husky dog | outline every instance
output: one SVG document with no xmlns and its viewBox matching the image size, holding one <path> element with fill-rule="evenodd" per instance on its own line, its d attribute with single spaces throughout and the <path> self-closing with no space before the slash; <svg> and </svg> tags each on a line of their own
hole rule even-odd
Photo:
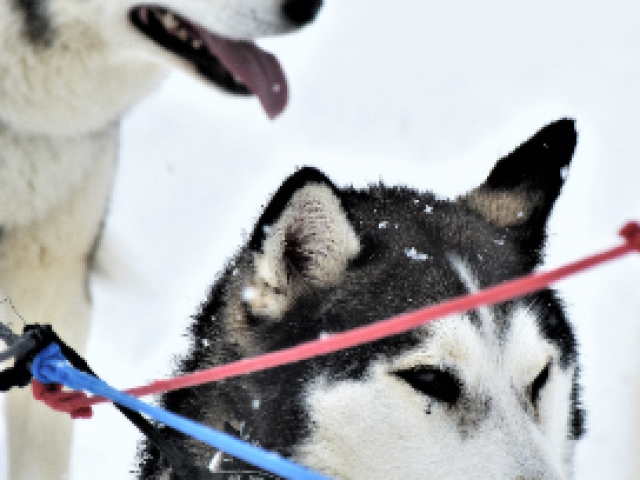
<svg viewBox="0 0 640 480">
<path fill-rule="evenodd" d="M 576 341 L 556 293 L 549 289 L 520 299 L 442 319 L 412 332 L 280 368 L 163 395 L 162 406 L 216 428 L 239 433 L 248 440 L 335 478 L 352 480 L 425 479 L 571 479 L 574 444 L 584 430 L 579 398 Z M 572 120 L 560 120 L 546 127 L 497 163 L 483 184 L 452 202 L 411 188 L 376 185 L 363 190 L 337 187 L 320 171 L 305 167 L 286 180 L 271 200 L 254 228 L 251 239 L 229 263 L 190 327 L 191 351 L 181 360 L 176 373 L 189 372 L 289 347 L 469 293 L 531 272 L 541 262 L 547 220 L 561 189 L 578 138 Z M 198 464 L 229 473 L 249 468 L 200 443 L 168 430 L 164 432 Z M 140 453 L 140 479 L 167 479 L 171 472 L 156 449 L 144 443 Z"/>
<path fill-rule="evenodd" d="M 287 95 L 283 74 L 275 58 L 253 45 L 252 38 L 289 32 L 311 21 L 321 6 L 322 0 L 155 0 L 152 5 L 129 0 L 5 0 L 0 3 L 0 297 L 9 298 L 28 323 L 51 323 L 66 341 L 80 351 L 85 348 L 90 322 L 90 296 L 87 286 L 88 271 L 98 240 L 113 180 L 118 148 L 118 125 L 121 115 L 157 85 L 171 67 L 181 67 L 230 93 L 256 93 L 270 117 L 283 109 Z M 62 479 L 66 471 L 72 424 L 61 415 L 49 414 L 22 395 L 12 393 L 7 400 L 10 459 L 9 476 L 12 480 Z M 3 321 L 8 321 L 9 312 L 5 310 Z"/>
</svg>

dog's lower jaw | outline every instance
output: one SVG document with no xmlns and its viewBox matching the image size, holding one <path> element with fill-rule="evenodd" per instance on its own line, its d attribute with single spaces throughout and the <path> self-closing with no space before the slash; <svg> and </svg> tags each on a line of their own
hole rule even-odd
<svg viewBox="0 0 640 480">
<path fill-rule="evenodd" d="M 70 189 L 52 209 L 27 224 L 6 227 L 0 242 L 0 297 L 10 299 L 16 310 L 26 323 L 51 323 L 58 334 L 70 345 L 81 353 L 85 351 L 89 332 L 91 313 L 91 300 L 87 285 L 90 263 L 107 205 L 115 171 L 118 141 L 117 125 L 112 125 L 99 135 L 94 135 L 90 141 L 100 142 L 102 154 L 94 157 L 92 166 L 85 174 L 82 182 Z M 5 401 L 10 464 L 8 478 L 15 480 L 60 480 L 68 473 L 72 435 L 72 422 L 69 417 L 50 410 L 32 399 L 29 387 L 18 391 L 9 392 Z M 22 321 L 5 303 L 1 321 L 11 324 L 15 331 L 22 329 Z"/>
</svg>

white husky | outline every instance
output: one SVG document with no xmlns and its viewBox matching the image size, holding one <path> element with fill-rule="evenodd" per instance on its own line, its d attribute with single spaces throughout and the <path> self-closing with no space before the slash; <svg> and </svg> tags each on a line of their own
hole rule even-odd
<svg viewBox="0 0 640 480">
<path fill-rule="evenodd" d="M 164 395 L 162 401 L 166 408 L 218 428 L 222 428 L 337 479 L 346 480 L 498 480 L 566 480 L 572 477 L 573 446 L 582 431 L 582 412 L 578 404 L 577 349 L 572 328 L 555 293 L 547 290 L 512 301 L 447 318 L 422 328 L 356 348 L 275 369 Z M 546 236 L 546 221 L 563 185 L 563 170 L 569 166 L 577 140 L 572 120 L 561 120 L 546 127 L 496 164 L 484 184 L 452 202 L 436 198 L 433 194 L 404 187 L 371 186 L 367 189 L 339 188 L 315 168 L 303 168 L 286 180 L 266 207 L 249 240 L 226 267 L 190 328 L 191 348 L 179 364 L 178 372 L 188 372 L 297 345 L 332 333 L 341 332 L 530 273 L 540 259 Z M 223 478 L 275 478 L 230 458 L 194 440 L 164 428 L 163 432 L 195 466 L 213 468 Z M 179 479 L 174 466 L 150 442 L 142 452 L 139 479 Z"/>
<path fill-rule="evenodd" d="M 90 321 L 90 295 L 87 286 L 88 270 L 97 244 L 114 177 L 118 149 L 119 121 L 122 114 L 160 81 L 170 67 L 183 67 L 229 92 L 256 94 L 270 116 L 276 115 L 286 103 L 286 84 L 276 59 L 254 46 L 252 38 L 291 31 L 311 21 L 321 6 L 321 0 L 157 0 L 152 6 L 129 0 L 3 0 L 0 5 L 0 296 L 9 297 L 28 323 L 50 323 L 68 343 L 80 351 L 85 348 Z M 9 477 L 13 480 L 61 479 L 66 475 L 71 437 L 71 423 L 61 415 L 51 414 L 21 394 L 8 395 Z"/>
</svg>

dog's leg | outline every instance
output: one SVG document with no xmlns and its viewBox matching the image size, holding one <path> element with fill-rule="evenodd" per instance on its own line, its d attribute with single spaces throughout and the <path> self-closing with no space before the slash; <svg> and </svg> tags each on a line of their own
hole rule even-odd
<svg viewBox="0 0 640 480">
<path fill-rule="evenodd" d="M 24 278 L 21 282 L 18 275 L 11 275 L 18 289 L 6 288 L 4 293 L 12 299 L 18 311 L 28 319 L 35 318 L 39 321 L 53 323 L 57 332 L 71 345 L 83 353 L 88 338 L 90 318 L 90 305 L 86 289 L 86 263 L 78 261 L 42 259 L 43 263 L 52 262 L 48 265 L 23 265 Z M 29 387 L 16 391 L 8 393 L 6 408 L 9 454 L 9 478 L 16 480 L 39 479 L 64 479 L 67 471 L 72 439 L 72 421 L 67 415 L 54 412 L 40 402 L 34 402 Z M 49 311 L 34 312 L 33 304 L 54 307 Z"/>
<path fill-rule="evenodd" d="M 0 285 L 1 295 L 10 299 L 17 310 L 27 323 L 51 323 L 62 338 L 82 355 L 85 351 L 90 328 L 91 302 L 88 284 L 89 265 L 100 231 L 113 179 L 117 147 L 117 135 L 114 130 L 109 148 L 100 155 L 85 181 L 43 219 L 27 226 L 5 230 L 0 243 Z M 9 392 L 6 408 L 9 455 L 9 479 L 14 480 L 59 480 L 67 478 L 72 437 L 72 422 L 67 415 L 54 412 L 31 398 L 30 389 Z M 5 306 L 5 320 L 10 320 L 16 331 L 22 322 Z"/>
<path fill-rule="evenodd" d="M 69 466 L 69 458 L 71 446 L 73 425 L 71 419 L 62 414 L 57 414 L 44 405 L 35 403 L 31 397 L 29 389 L 9 393 L 6 403 L 8 441 L 9 465 L 8 478 L 14 480 L 55 479 L 62 480 L 68 478 Z"/>
</svg>

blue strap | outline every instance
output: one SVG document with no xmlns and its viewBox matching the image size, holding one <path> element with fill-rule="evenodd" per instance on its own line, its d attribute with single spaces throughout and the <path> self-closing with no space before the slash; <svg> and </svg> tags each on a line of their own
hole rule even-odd
<svg viewBox="0 0 640 480">
<path fill-rule="evenodd" d="M 96 395 L 105 397 L 116 403 L 148 415 L 152 418 L 211 446 L 282 477 L 294 480 L 330 480 L 324 476 L 297 465 L 277 455 L 195 422 L 157 407 L 149 405 L 127 394 L 114 389 L 104 382 L 77 370 L 68 363 L 62 354 L 57 344 L 52 344 L 36 357 L 31 368 L 34 377 L 43 383 L 60 383 L 74 390 L 84 390 Z"/>
</svg>

